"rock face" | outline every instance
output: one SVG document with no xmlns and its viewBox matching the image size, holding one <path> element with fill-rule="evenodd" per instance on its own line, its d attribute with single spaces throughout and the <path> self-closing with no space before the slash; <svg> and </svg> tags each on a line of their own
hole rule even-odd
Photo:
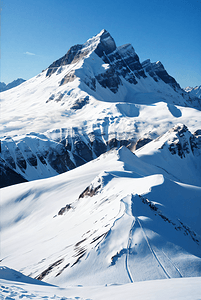
<svg viewBox="0 0 201 300">
<path fill-rule="evenodd" d="M 157 166 L 168 174 L 172 174 L 176 181 L 190 184 L 194 185 L 199 186 L 201 185 L 201 172 L 200 174 L 201 166 L 201 131 L 197 130 L 195 133 L 191 133 L 187 127 L 183 124 L 179 123 L 171 129 L 161 136 L 145 145 L 144 147 L 140 148 L 134 152 L 142 160 L 148 162 Z"/>
<path fill-rule="evenodd" d="M 46 76 L 50 76 L 54 73 L 56 72 L 59 67 L 64 66 L 69 64 L 74 63 L 80 59 L 84 56 L 84 53 L 82 57 L 80 54 L 80 50 L 82 49 L 82 45 L 74 45 L 76 46 L 72 46 L 66 54 L 61 58 L 52 63 L 48 68 L 46 75 Z"/>
<path fill-rule="evenodd" d="M 27 136 L 23 140 L 17 141 L 8 137 L 2 140 L 1 145 L 1 160 L 2 158 L 0 180 L 1 178 L 1 187 L 9 186 L 13 184 L 35 179 L 53 176 L 71 170 L 88 162 L 99 156 L 109 150 L 124 145 L 128 145 L 130 141 L 119 141 L 115 139 L 108 140 L 107 142 L 103 140 L 103 138 L 92 134 L 89 136 L 83 136 L 75 130 L 74 137 L 66 137 L 56 142 L 52 141 L 46 137 L 46 141 L 45 141 L 38 137 L 34 136 Z M 77 110 L 83 104 L 82 101 L 75 104 Z M 84 103 L 88 99 L 82 99 Z M 17 180 L 14 180 L 14 173 Z"/>
<path fill-rule="evenodd" d="M 163 80 L 164 82 L 168 84 L 174 89 L 179 88 L 177 89 L 181 89 L 180 85 L 179 85 L 173 77 L 168 74 L 163 65 L 160 61 L 153 63 L 149 60 L 149 59 L 141 63 L 145 71 L 157 82 L 159 81 L 159 79 Z"/>
<path fill-rule="evenodd" d="M 175 136 L 171 139 L 169 144 L 169 148 L 168 148 L 172 155 L 177 155 L 181 158 L 183 158 L 187 157 L 190 153 L 194 155 L 195 156 L 200 156 L 201 154 L 201 147 L 200 141 L 201 139 L 200 130 L 197 131 L 193 134 L 191 134 L 186 126 L 182 124 L 179 124 L 169 131 L 171 132 L 175 133 Z"/>
<path fill-rule="evenodd" d="M 199 86 L 197 86 L 193 88 L 194 87 L 187 87 L 184 89 L 191 97 L 195 97 L 201 99 L 201 85 Z"/>
<path fill-rule="evenodd" d="M 105 29 L 101 31 L 100 36 L 100 41 L 97 46 L 95 50 L 95 53 L 100 57 L 102 57 L 111 53 L 116 50 L 116 45 L 114 40 L 109 33 Z"/>
<path fill-rule="evenodd" d="M 0 188 L 6 187 L 7 186 L 16 184 L 24 182 L 28 182 L 27 181 L 25 178 L 8 166 L 6 162 L 0 157 Z"/>
<path fill-rule="evenodd" d="M 82 45 L 78 44 L 70 48 L 68 52 L 61 58 L 50 65 L 47 70 L 46 76 L 50 76 L 58 70 L 58 68 L 70 64 L 74 64 L 93 52 L 101 58 L 110 67 L 105 72 L 97 75 L 93 79 L 89 78 L 89 82 L 94 81 L 89 86 L 95 91 L 96 84 L 94 80 L 97 80 L 102 87 L 110 89 L 113 93 L 117 93 L 119 87 L 122 83 L 121 76 L 127 81 L 132 84 L 138 84 L 138 79 L 147 77 L 146 72 L 157 82 L 161 80 L 172 87 L 174 90 L 177 89 L 181 90 L 180 86 L 173 77 L 168 74 L 161 62 L 151 63 L 149 59 L 140 64 L 139 58 L 131 44 L 126 44 L 117 48 L 114 40 L 106 30 L 102 30 L 99 34 Z M 75 80 L 76 76 L 74 73 L 70 73 L 64 77 L 60 84 L 61 85 Z"/>
</svg>

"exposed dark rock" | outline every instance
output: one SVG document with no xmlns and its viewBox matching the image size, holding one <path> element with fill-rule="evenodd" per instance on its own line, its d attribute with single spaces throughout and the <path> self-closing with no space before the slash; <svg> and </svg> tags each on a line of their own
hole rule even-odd
<svg viewBox="0 0 201 300">
<path fill-rule="evenodd" d="M 132 148 L 132 149 L 129 150 L 134 151 L 142 147 L 151 141 L 153 140 L 149 138 L 140 138 L 134 145 Z"/>
<path fill-rule="evenodd" d="M 67 264 L 57 273 L 55 277 L 59 276 L 68 266 L 69 268 L 70 263 Z"/>
<path fill-rule="evenodd" d="M 136 76 L 138 78 L 142 77 L 146 79 L 146 76 L 143 69 L 138 56 L 135 52 L 133 48 L 130 44 L 126 44 L 126 45 L 120 47 L 115 51 L 107 56 L 104 57 L 104 61 L 110 64 L 115 70 L 119 76 L 123 76 L 127 81 L 133 84 L 137 84 Z"/>
<path fill-rule="evenodd" d="M 91 90 L 96 91 L 96 79 L 89 76 L 87 78 L 87 76 L 83 78 L 83 81 Z"/>
<path fill-rule="evenodd" d="M 98 185 L 98 186 L 94 188 L 95 187 L 89 186 L 80 194 L 78 199 L 83 198 L 86 196 L 90 196 L 91 197 L 97 194 L 98 191 L 101 187 L 101 185 Z"/>
<path fill-rule="evenodd" d="M 84 242 L 85 240 L 86 242 L 86 238 L 84 238 L 84 239 L 80 241 L 75 244 L 76 247 L 80 246 L 80 244 Z"/>
<path fill-rule="evenodd" d="M 83 251 L 79 257 L 77 259 L 72 265 L 71 267 L 72 267 L 78 263 L 81 258 L 85 255 L 86 251 L 87 250 L 83 250 Z"/>
<path fill-rule="evenodd" d="M 100 38 L 100 42 L 95 50 L 95 53 L 100 57 L 101 57 L 106 54 L 106 55 L 112 52 L 116 49 L 116 45 L 114 40 L 109 33 L 105 30 L 103 30 Z"/>
<path fill-rule="evenodd" d="M 111 258 L 111 266 L 114 266 L 118 260 L 121 256 L 127 254 L 128 250 L 129 249 L 122 249 L 122 250 L 118 252 L 113 256 Z M 131 254 L 130 252 L 129 254 Z"/>
<path fill-rule="evenodd" d="M 120 140 L 119 142 L 116 138 L 112 138 L 114 139 L 110 139 L 108 142 L 108 145 L 110 149 L 120 147 Z"/>
<path fill-rule="evenodd" d="M 71 109 L 77 110 L 75 109 L 80 109 L 84 106 L 89 103 L 89 96 L 85 96 L 87 97 L 77 99 L 71 107 Z"/>
<path fill-rule="evenodd" d="M 45 270 L 39 275 L 35 277 L 35 279 L 42 280 L 43 280 L 45 276 L 49 274 L 54 268 L 61 264 L 64 260 L 65 259 L 61 259 L 52 264 Z"/>
<path fill-rule="evenodd" d="M 78 44 L 79 45 L 72 46 L 66 54 L 61 58 L 57 60 L 50 65 L 47 70 L 46 76 L 50 76 L 57 71 L 57 69 L 61 66 L 67 65 L 73 63 L 74 63 L 80 59 L 85 55 L 83 52 L 81 56 L 80 51 L 82 49 L 82 45 Z"/>
<path fill-rule="evenodd" d="M 55 96 L 53 93 L 46 102 L 47 103 L 53 100 L 54 100 Z"/>
<path fill-rule="evenodd" d="M 66 75 L 64 77 L 60 82 L 59 86 L 61 86 L 69 82 L 72 82 L 77 78 L 74 71 L 73 71 L 71 72 L 70 72 Z"/>
<path fill-rule="evenodd" d="M 2 150 L 1 148 L 2 151 L 1 152 L 4 158 L 4 159 L 8 164 L 11 168 L 16 169 L 16 165 L 14 160 L 7 146 L 5 144 Z"/>
<path fill-rule="evenodd" d="M 180 85 L 179 85 L 173 77 L 168 74 L 163 65 L 160 61 L 153 63 L 150 62 L 150 60 L 147 60 L 143 62 L 142 65 L 144 69 L 150 76 L 154 78 L 155 81 L 158 81 L 158 77 L 159 78 L 164 81 L 164 82 L 168 84 L 174 89 L 179 88 L 177 89 L 181 89 Z"/>
<path fill-rule="evenodd" d="M 24 157 L 18 146 L 16 146 L 15 151 L 16 158 L 16 162 L 19 167 L 24 174 L 24 170 L 25 171 L 27 166 L 26 161 L 24 158 Z"/>
<path fill-rule="evenodd" d="M 107 147 L 103 141 L 98 138 L 96 139 L 92 142 L 92 146 L 93 150 L 97 157 L 106 152 L 107 151 Z"/>
<path fill-rule="evenodd" d="M 66 148 L 61 146 L 63 145 L 58 145 L 57 149 L 51 148 L 50 148 L 47 156 L 47 160 L 51 167 L 59 173 L 62 173 L 74 168 L 75 168 L 75 166 L 73 162 L 71 161 L 70 156 L 68 152 L 68 150 L 64 149 Z"/>
<path fill-rule="evenodd" d="M 189 135 L 185 135 L 186 132 L 187 134 L 188 129 L 186 126 L 181 124 L 182 125 L 177 125 L 170 130 L 171 133 L 171 131 L 176 132 L 176 135 L 172 142 L 168 147 L 170 152 L 174 155 L 176 154 L 182 158 L 183 158 L 192 151 L 191 150 L 190 136 L 193 140 L 193 136 L 189 131 Z M 195 144 L 194 146 L 192 145 L 193 148 L 195 148 Z"/>
<path fill-rule="evenodd" d="M 118 90 L 119 85 L 123 83 L 122 82 L 120 78 L 112 67 L 111 67 L 108 69 L 103 73 L 96 76 L 96 78 L 100 85 L 105 88 L 109 88 L 113 93 L 116 93 Z"/>
<path fill-rule="evenodd" d="M 25 179 L 19 174 L 9 167 L 5 161 L 0 157 L 0 188 L 1 188 L 12 185 L 24 182 L 27 182 L 27 180 Z"/>
<path fill-rule="evenodd" d="M 36 152 L 37 156 L 41 162 L 42 164 L 47 165 L 47 163 L 44 157 L 41 152 L 38 151 Z M 45 156 L 46 156 L 46 155 L 45 154 Z"/>
<path fill-rule="evenodd" d="M 72 208 L 70 204 L 67 204 L 65 207 L 61 208 L 59 212 L 58 211 L 58 215 L 62 215 L 66 212 Z"/>
<path fill-rule="evenodd" d="M 85 160 L 85 162 L 91 161 L 93 159 L 93 155 L 90 143 L 88 145 L 86 144 L 85 143 L 81 138 L 77 137 L 77 138 L 74 143 L 74 148 L 75 154 L 76 154 L 80 157 Z"/>
<path fill-rule="evenodd" d="M 23 145 L 24 147 L 24 151 L 23 151 L 25 155 L 26 159 L 30 166 L 32 166 L 36 167 L 37 165 L 37 157 L 35 155 L 27 145 L 24 141 Z"/>
<path fill-rule="evenodd" d="M 108 230 L 106 233 L 104 233 L 101 235 L 94 238 L 93 239 L 90 243 L 90 244 L 94 243 L 104 237 L 108 234 Z"/>
</svg>

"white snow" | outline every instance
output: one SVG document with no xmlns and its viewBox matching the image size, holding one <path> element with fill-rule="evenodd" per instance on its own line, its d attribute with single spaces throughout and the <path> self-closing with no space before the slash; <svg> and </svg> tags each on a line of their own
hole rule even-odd
<svg viewBox="0 0 201 300">
<path fill-rule="evenodd" d="M 200 276 L 201 256 L 200 246 L 201 240 L 201 225 L 198 211 L 201 209 L 201 188 L 188 185 L 182 185 L 164 177 L 156 167 L 140 162 L 138 158 L 124 147 L 119 150 L 115 150 L 101 156 L 97 159 L 71 171 L 52 178 L 16 185 L 2 189 L 1 216 L 2 236 L 2 263 L 8 267 L 16 269 L 34 278 L 44 273 L 41 279 L 50 283 L 65 287 L 70 284 L 95 285 L 116 283 L 121 284 L 135 281 L 181 277 Z M 57 213 L 68 204 L 72 207 L 61 216 Z M 82 196 L 78 197 L 88 187 L 88 191 Z"/>
<path fill-rule="evenodd" d="M 135 140 L 143 137 L 158 138 L 138 150 L 133 154 L 125 147 L 107 152 L 89 163 L 60 175 L 48 164 L 46 169 L 37 158 L 38 170 L 27 166 L 26 175 L 32 181 L 1 189 L 1 246 L 0 299 L 81 299 L 116 299 L 199 299 L 201 294 L 201 222 L 200 218 L 201 204 L 201 157 L 198 149 L 195 156 L 191 151 L 183 158 L 171 154 L 168 147 L 179 138 L 174 131 L 166 132 L 178 123 L 185 124 L 192 133 L 201 128 L 201 111 L 188 107 L 183 97 L 162 81 L 156 82 L 150 77 L 138 79 L 138 85 L 132 85 L 121 77 L 122 84 L 116 94 L 96 82 L 96 91 L 89 88 L 91 80 L 96 76 L 107 71 L 110 67 L 93 52 L 100 41 L 102 33 L 87 41 L 82 49 L 87 55 L 74 64 L 62 66 L 48 78 L 45 71 L 15 88 L 1 93 L 1 148 L 15 156 L 16 144 L 28 159 L 30 151 L 54 149 L 63 138 L 76 136 L 76 132 L 82 133 L 83 138 L 93 132 L 98 133 L 106 142 L 112 138 Z M 76 101 L 89 96 L 89 102 L 80 109 L 75 110 L 71 109 Z M 120 52 L 135 55 L 134 49 L 128 44 L 119 48 Z M 75 75 L 75 80 L 62 85 L 60 84 L 65 75 Z M 184 138 L 191 139 L 188 131 L 180 142 L 185 144 Z M 58 286 L 42 285 L 42 281 L 50 284 Z M 18 165 L 16 170 L 20 172 Z"/>
<path fill-rule="evenodd" d="M 88 287 L 73 287 L 69 286 L 66 288 L 62 288 L 51 286 L 45 286 L 34 284 L 28 284 L 23 281 L 19 282 L 14 281 L 11 278 L 7 280 L 3 279 L 0 279 L 0 296 L 2 300 L 6 300 L 32 299 L 37 300 L 41 299 L 70 300 L 120 300 L 124 299 L 131 300 L 162 300 L 160 299 L 169 300 L 176 300 L 180 299 L 185 300 L 200 299 L 201 289 L 201 277 L 196 277 L 194 278 L 188 278 L 165 280 L 157 280 L 144 282 L 132 283 L 124 285 L 112 285 Z"/>
</svg>

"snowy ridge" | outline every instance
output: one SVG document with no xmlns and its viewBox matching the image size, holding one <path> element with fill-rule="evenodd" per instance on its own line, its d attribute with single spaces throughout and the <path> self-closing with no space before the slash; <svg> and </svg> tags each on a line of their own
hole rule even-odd
<svg viewBox="0 0 201 300">
<path fill-rule="evenodd" d="M 181 277 L 200 276 L 201 234 L 200 218 L 197 214 L 201 205 L 201 188 L 177 183 L 156 172 L 161 169 L 140 162 L 138 158 L 124 147 L 117 151 L 111 151 L 101 156 L 95 160 L 71 171 L 47 180 L 35 181 L 2 189 L 2 216 L 10 216 L 2 219 L 2 261 L 5 265 L 13 267 L 32 277 L 54 284 L 66 286 L 66 282 L 73 284 L 92 285 L 111 283 L 127 283 L 135 281 Z M 21 231 L 21 235 L 13 234 Z M 15 260 L 16 254 L 19 259 Z"/>
<path fill-rule="evenodd" d="M 157 166 L 174 176 L 175 180 L 180 181 L 184 183 L 196 185 L 201 186 L 201 175 L 200 171 L 201 167 L 201 138 L 199 130 L 192 134 L 184 124 L 178 124 L 171 129 L 165 134 L 141 148 L 134 152 L 141 160 Z"/>
<path fill-rule="evenodd" d="M 196 97 L 200 99 L 201 97 L 201 86 L 195 86 L 197 87 L 192 88 L 194 87 L 186 87 L 184 90 L 188 93 L 189 93 L 191 97 Z"/>
</svg>

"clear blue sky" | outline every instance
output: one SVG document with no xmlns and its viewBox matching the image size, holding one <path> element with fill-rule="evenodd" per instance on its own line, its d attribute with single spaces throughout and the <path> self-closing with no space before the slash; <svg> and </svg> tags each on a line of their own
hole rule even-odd
<svg viewBox="0 0 201 300">
<path fill-rule="evenodd" d="M 201 85 L 201 0 L 126 0 L 122 1 L 106 0 L 99 1 L 93 0 L 33 0 L 1 0 L 1 81 L 8 83 L 19 77 L 26 79 L 33 77 L 49 66 L 52 62 L 65 54 L 73 44 L 81 44 L 104 29 L 108 30 L 115 40 L 117 45 L 131 43 L 142 61 L 148 58 L 153 62 L 160 60 L 168 71 L 179 83 L 183 87 Z"/>
</svg>

